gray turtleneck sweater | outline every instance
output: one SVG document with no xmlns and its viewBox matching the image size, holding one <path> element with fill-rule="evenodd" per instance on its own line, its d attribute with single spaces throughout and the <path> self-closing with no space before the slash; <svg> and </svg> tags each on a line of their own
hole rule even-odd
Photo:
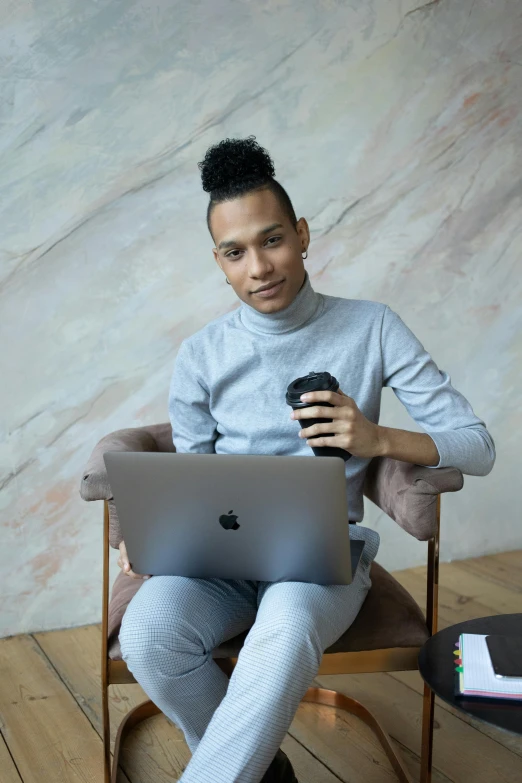
<svg viewBox="0 0 522 783">
<path fill-rule="evenodd" d="M 286 388 L 291 381 L 310 372 L 329 371 L 369 420 L 378 424 L 382 387 L 390 386 L 412 417 L 432 437 L 441 459 L 435 467 L 455 466 L 466 474 L 483 476 L 491 472 L 495 459 L 495 444 L 484 423 L 475 414 L 467 399 L 452 386 L 450 376 L 438 367 L 419 341 L 397 314 L 386 305 L 375 301 L 351 299 L 321 294 L 313 289 L 307 272 L 304 284 L 291 304 L 280 312 L 264 314 L 243 302 L 238 308 L 215 319 L 181 343 L 175 362 L 169 396 L 169 413 L 176 450 L 180 453 L 198 453 L 314 456 L 312 449 L 299 436 L 300 422 L 290 419 L 290 408 L 285 401 Z M 363 518 L 363 481 L 369 459 L 352 456 L 345 464 L 349 521 L 360 522 Z"/>
</svg>

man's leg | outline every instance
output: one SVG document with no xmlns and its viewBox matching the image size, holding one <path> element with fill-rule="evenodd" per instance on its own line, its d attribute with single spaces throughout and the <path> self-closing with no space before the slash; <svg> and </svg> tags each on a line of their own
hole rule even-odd
<svg viewBox="0 0 522 783">
<path fill-rule="evenodd" d="M 146 581 L 130 602 L 123 619 L 119 637 L 124 661 L 150 699 L 183 731 L 190 750 L 194 753 L 214 712 L 226 693 L 229 680 L 212 658 L 212 650 L 220 644 L 250 627 L 255 619 L 257 608 L 257 583 L 237 580 L 199 579 L 171 576 L 156 576 Z"/>
<path fill-rule="evenodd" d="M 373 530 L 353 526 L 350 537 L 365 540 L 363 555 L 351 585 L 321 585 L 298 582 L 258 583 L 258 614 L 241 651 L 226 694 L 216 710 L 198 747 L 179 783 L 259 783 L 285 736 L 301 700 L 318 670 L 323 652 L 352 624 L 364 601 L 371 584 L 368 570 L 378 550 L 379 536 Z"/>
</svg>

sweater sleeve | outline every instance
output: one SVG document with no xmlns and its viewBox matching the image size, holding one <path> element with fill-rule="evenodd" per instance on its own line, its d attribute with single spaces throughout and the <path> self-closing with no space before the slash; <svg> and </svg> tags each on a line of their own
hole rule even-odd
<svg viewBox="0 0 522 783">
<path fill-rule="evenodd" d="M 193 348 L 184 340 L 180 345 L 175 362 L 169 392 L 169 416 L 172 428 L 174 444 L 178 453 L 215 453 L 214 443 L 217 435 L 216 422 L 209 411 L 209 392 L 203 381 L 199 377 L 193 355 Z"/>
<path fill-rule="evenodd" d="M 485 476 L 492 470 L 496 457 L 495 444 L 483 421 L 476 416 L 468 400 L 451 385 L 451 377 L 445 372 L 440 370 L 418 339 L 395 312 L 386 306 L 383 316 L 381 338 L 381 348 L 383 375 L 383 386 L 391 387 L 398 398 L 413 418 L 433 440 L 439 453 L 439 463 L 432 468 L 455 467 L 468 475 Z"/>
</svg>

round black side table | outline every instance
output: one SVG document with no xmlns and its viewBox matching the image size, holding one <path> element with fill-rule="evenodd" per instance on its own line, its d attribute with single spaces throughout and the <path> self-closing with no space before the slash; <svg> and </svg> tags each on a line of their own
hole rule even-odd
<svg viewBox="0 0 522 783">
<path fill-rule="evenodd" d="M 497 727 L 522 735 L 522 701 L 509 701 L 505 699 L 468 698 L 455 695 L 455 657 L 453 653 L 460 634 L 464 633 L 522 635 L 522 614 L 499 615 L 469 620 L 443 629 L 426 641 L 419 654 L 418 660 L 419 670 L 424 680 L 436 695 L 455 708 Z"/>
</svg>

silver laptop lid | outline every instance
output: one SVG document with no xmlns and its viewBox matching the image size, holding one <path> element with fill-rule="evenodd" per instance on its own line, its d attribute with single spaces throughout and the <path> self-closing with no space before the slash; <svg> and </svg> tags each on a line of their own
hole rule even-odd
<svg viewBox="0 0 522 783">
<path fill-rule="evenodd" d="M 137 573 L 159 575 L 164 574 L 208 578 L 244 579 L 266 581 L 294 580 L 322 583 L 350 584 L 352 578 L 345 468 L 344 460 L 336 457 L 192 454 L 141 452 L 106 452 L 104 458 L 130 562 Z"/>
</svg>

